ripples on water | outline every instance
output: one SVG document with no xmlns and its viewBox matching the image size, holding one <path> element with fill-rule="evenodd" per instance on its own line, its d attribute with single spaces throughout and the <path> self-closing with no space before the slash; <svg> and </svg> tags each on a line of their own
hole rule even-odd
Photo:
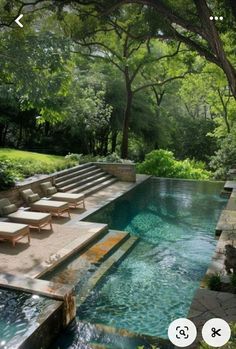
<svg viewBox="0 0 236 349">
<path fill-rule="evenodd" d="M 139 243 L 123 262 L 109 274 L 104 281 L 92 294 L 86 302 L 79 310 L 79 318 L 94 323 L 99 323 L 140 333 L 155 336 L 167 337 L 168 324 L 176 318 L 186 316 L 195 291 L 208 266 L 216 244 L 214 237 L 215 226 L 221 210 L 226 203 L 219 195 L 223 184 L 192 181 L 152 180 L 133 192 L 93 216 L 92 220 L 98 222 L 109 222 L 111 229 L 123 229 L 140 238 Z"/>
</svg>

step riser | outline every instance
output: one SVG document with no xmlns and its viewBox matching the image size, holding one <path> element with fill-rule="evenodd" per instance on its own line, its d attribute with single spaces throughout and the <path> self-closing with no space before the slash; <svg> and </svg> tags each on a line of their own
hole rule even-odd
<svg viewBox="0 0 236 349">
<path fill-rule="evenodd" d="M 112 179 L 110 179 L 112 180 L 108 183 L 100 185 L 99 188 L 92 188 L 84 193 L 85 197 L 87 197 L 97 192 L 102 189 L 103 189 L 108 186 L 116 182 L 117 180 L 116 178 Z"/>
<path fill-rule="evenodd" d="M 124 236 L 124 238 L 117 243 L 105 254 L 104 255 L 102 258 L 100 258 L 96 264 L 100 264 L 102 263 L 108 258 L 115 252 L 129 239 L 130 235 L 131 234 L 128 234 Z"/>
<path fill-rule="evenodd" d="M 81 187 L 88 183 L 96 180 L 100 178 L 104 177 L 104 172 L 99 172 L 99 173 L 81 180 L 79 180 L 75 178 L 73 182 L 69 185 L 64 186 L 60 187 L 59 188 L 64 191 L 67 191 L 72 189 L 76 187 Z"/>
<path fill-rule="evenodd" d="M 56 178 L 56 183 L 59 184 L 62 182 L 66 181 L 76 176 L 82 176 L 88 173 L 93 171 L 94 170 L 99 169 L 96 166 L 92 165 L 86 168 L 81 170 L 77 170 L 72 173 L 67 174 Z"/>
<path fill-rule="evenodd" d="M 105 179 L 103 175 L 99 180 L 99 178 L 94 182 L 93 180 L 92 183 L 90 179 L 87 184 L 85 183 L 84 185 L 80 186 L 78 186 L 78 182 L 75 188 L 74 186 L 73 194 L 74 193 L 80 193 L 97 185 L 108 180 L 113 177 L 111 175 L 107 175 Z"/>
<path fill-rule="evenodd" d="M 67 186 L 76 182 L 79 182 L 86 178 L 94 176 L 100 173 L 101 174 L 105 173 L 99 169 L 94 169 L 96 170 L 86 172 L 82 175 L 77 176 L 77 174 L 76 174 L 69 179 L 65 181 L 57 183 L 56 181 L 56 184 L 58 188 L 62 188 Z"/>
<path fill-rule="evenodd" d="M 95 166 L 93 164 L 89 163 L 81 165 L 80 165 L 67 169 L 63 170 L 56 174 L 55 178 L 58 179 L 61 177 L 75 172 L 78 171 L 85 169 L 86 169 L 91 166 Z"/>
</svg>

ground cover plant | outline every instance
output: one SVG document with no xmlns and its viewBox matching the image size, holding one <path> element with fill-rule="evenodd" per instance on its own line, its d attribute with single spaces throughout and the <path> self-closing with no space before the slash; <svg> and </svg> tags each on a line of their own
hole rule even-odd
<svg viewBox="0 0 236 349">
<path fill-rule="evenodd" d="M 60 156 L 56 156 L 31 152 L 17 150 L 4 148 L 5 149 L 0 149 L 0 189 L 3 190 L 13 186 L 17 180 L 21 180 L 27 177 L 37 174 L 48 174 L 60 170 L 74 166 L 78 163 L 78 159 L 71 157 L 67 158 Z"/>
</svg>

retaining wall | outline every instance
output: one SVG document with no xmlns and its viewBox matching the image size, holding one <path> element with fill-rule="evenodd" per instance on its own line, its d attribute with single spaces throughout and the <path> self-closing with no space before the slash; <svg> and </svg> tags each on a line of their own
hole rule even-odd
<svg viewBox="0 0 236 349">
<path fill-rule="evenodd" d="M 134 182 L 136 182 L 136 173 L 135 164 L 131 164 L 113 163 L 105 163 L 99 162 L 101 163 L 94 163 L 95 165 L 99 167 L 103 170 L 112 175 L 116 177 L 121 181 Z"/>
</svg>

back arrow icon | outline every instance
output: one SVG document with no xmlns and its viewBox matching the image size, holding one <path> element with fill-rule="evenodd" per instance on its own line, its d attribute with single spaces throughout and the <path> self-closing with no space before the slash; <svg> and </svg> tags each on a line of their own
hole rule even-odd
<svg viewBox="0 0 236 349">
<path fill-rule="evenodd" d="M 22 29 L 23 27 L 23 25 L 20 21 L 20 20 L 23 16 L 23 14 L 20 14 L 15 20 L 15 21 L 19 27 L 20 26 Z"/>
</svg>

